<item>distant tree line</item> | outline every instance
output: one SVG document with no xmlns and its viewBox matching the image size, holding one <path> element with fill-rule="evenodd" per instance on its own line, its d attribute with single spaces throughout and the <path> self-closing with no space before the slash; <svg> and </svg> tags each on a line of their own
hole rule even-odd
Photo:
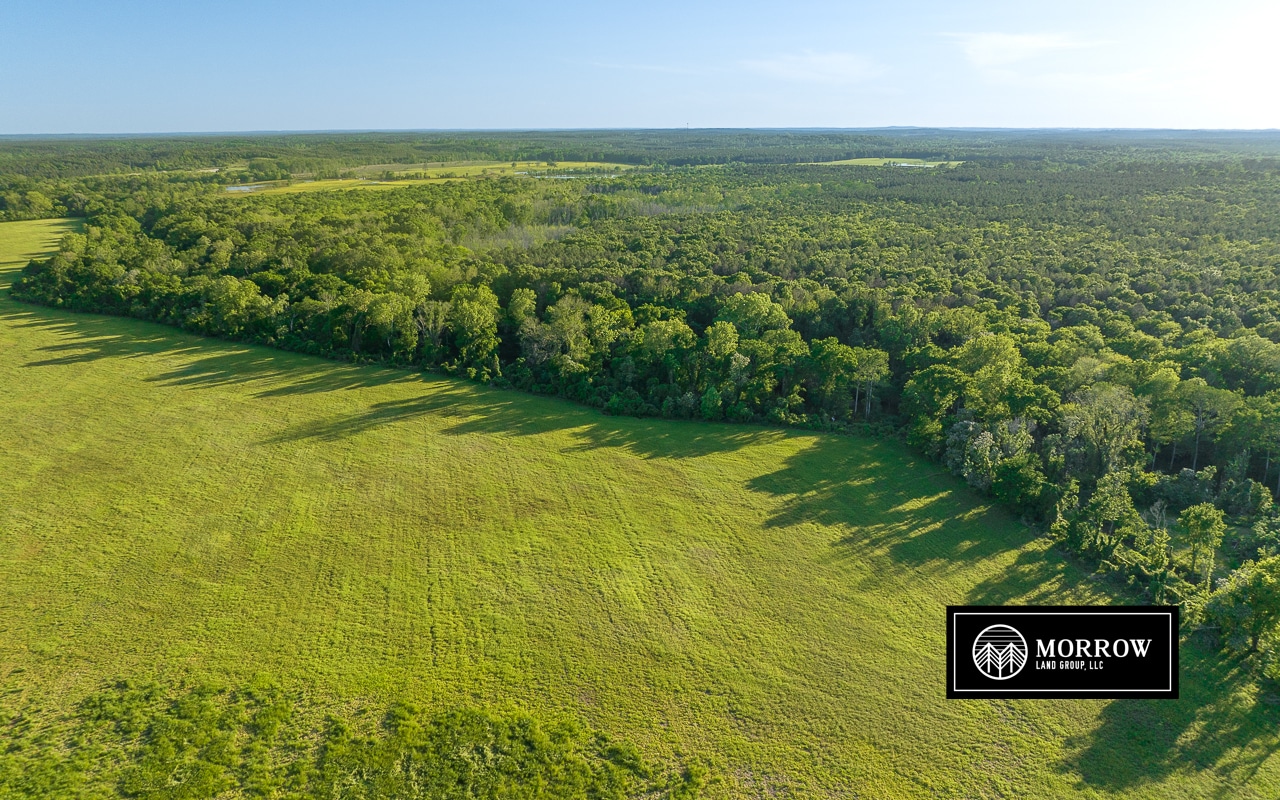
<svg viewBox="0 0 1280 800">
<path fill-rule="evenodd" d="M 1013 163 L 1079 166 L 1111 161 L 1214 161 L 1224 158 L 1275 160 L 1280 136 L 1274 133 L 1179 132 L 963 131 L 940 129 L 885 129 L 881 130 L 629 130 L 595 131 L 326 133 L 318 134 L 214 134 L 175 136 L 0 136 L 0 176 L 45 180 L 107 175 L 218 169 L 236 172 L 254 160 L 271 162 L 285 173 L 325 177 L 349 167 L 465 160 L 520 161 L 586 161 L 675 166 L 740 163 L 774 164 L 876 157 L 970 160 L 989 165 Z"/>
</svg>

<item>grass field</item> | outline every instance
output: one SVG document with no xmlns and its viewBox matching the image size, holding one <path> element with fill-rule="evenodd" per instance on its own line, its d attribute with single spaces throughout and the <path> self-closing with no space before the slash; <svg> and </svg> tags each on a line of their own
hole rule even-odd
<svg viewBox="0 0 1280 800">
<path fill-rule="evenodd" d="M 409 185 L 427 183 L 441 183 L 462 180 L 466 178 L 455 177 L 391 181 L 385 182 L 359 178 L 331 179 L 292 182 L 270 182 L 240 186 L 228 187 L 227 192 L 234 194 L 292 194 L 308 192 L 355 189 L 389 189 Z"/>
<path fill-rule="evenodd" d="M 512 174 L 558 174 L 589 171 L 608 171 L 615 172 L 636 169 L 636 165 L 613 162 L 573 161 L 550 162 L 546 161 L 497 161 L 469 160 L 467 161 L 427 162 L 415 164 L 371 164 L 352 168 L 349 173 L 375 179 L 388 172 L 401 176 L 422 173 L 427 177 L 453 176 L 460 177 Z"/>
<path fill-rule="evenodd" d="M 1275 797 L 1280 794 L 1279 713 L 1234 664 L 1185 645 L 1181 701 L 948 701 L 943 698 L 944 606 L 949 603 L 1107 602 L 1093 583 L 1019 525 L 895 443 L 732 426 L 611 418 L 564 403 L 396 370 L 359 367 L 189 336 L 159 325 L 24 306 L 2 294 L 0 304 L 0 704 L 35 703 L 50 717 L 111 679 L 128 675 L 242 681 L 262 674 L 336 703 L 407 698 L 428 706 L 479 704 L 571 712 L 663 760 L 678 752 L 709 757 L 724 780 L 715 791 L 731 797 Z M 0 225 L 0 284 L 68 227 L 64 222 Z"/>
<path fill-rule="evenodd" d="M 558 176 L 580 174 L 593 174 L 600 171 L 619 172 L 634 169 L 634 165 L 597 162 L 455 162 L 415 165 L 376 165 L 353 170 L 367 177 L 302 181 L 287 183 L 270 182 L 231 188 L 233 192 L 239 194 L 277 194 L 357 188 L 364 189 L 387 189 L 410 185 L 519 174 L 528 175 Z M 392 181 L 383 181 L 378 178 L 387 170 L 398 176 L 423 174 L 423 177 L 402 178 Z"/>
<path fill-rule="evenodd" d="M 808 162 L 808 165 L 827 165 L 831 166 L 842 165 L 877 166 L 897 165 L 923 167 L 936 167 L 940 166 L 953 167 L 960 165 L 964 161 L 930 161 L 914 158 L 889 158 L 867 157 L 823 162 Z"/>
</svg>

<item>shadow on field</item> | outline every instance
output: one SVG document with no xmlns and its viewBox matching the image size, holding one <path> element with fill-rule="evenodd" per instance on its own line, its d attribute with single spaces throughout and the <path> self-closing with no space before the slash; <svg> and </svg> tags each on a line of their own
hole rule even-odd
<svg viewBox="0 0 1280 800">
<path fill-rule="evenodd" d="M 70 365 L 109 359 L 162 355 L 190 359 L 184 366 L 146 378 L 150 382 L 166 385 L 202 388 L 267 382 L 273 384 L 254 394 L 261 397 L 313 393 L 381 385 L 398 380 L 413 380 L 416 375 L 405 370 L 346 364 L 260 347 L 189 335 L 162 324 L 13 304 L 6 307 L 0 319 L 16 328 L 37 328 L 67 339 L 64 343 L 39 348 L 50 356 L 23 365 L 32 368 Z"/>
<path fill-rule="evenodd" d="M 1177 773 L 1212 773 L 1221 781 L 1214 797 L 1233 798 L 1277 749 L 1277 725 L 1280 721 L 1280 706 L 1252 692 L 1250 665 L 1194 643 L 1184 643 L 1181 653 L 1181 699 L 1174 701 L 1143 700 L 1113 701 L 1102 709 L 1100 725 L 1089 734 L 1067 739 L 1063 771 L 1077 776 L 1079 787 L 1117 791 L 1155 783 Z"/>
<path fill-rule="evenodd" d="M 199 346 L 193 342 L 183 342 L 170 331 L 158 325 L 147 326 L 139 331 L 122 331 L 123 324 L 116 319 L 82 315 L 73 312 L 5 303 L 0 318 L 8 326 L 16 329 L 35 328 L 69 339 L 66 343 L 40 348 L 40 352 L 49 354 L 48 358 L 25 363 L 25 367 L 42 367 L 63 366 L 116 358 L 129 358 L 166 353 L 196 352 Z"/>
<path fill-rule="evenodd" d="M 442 432 L 452 435 L 480 434 L 533 435 L 569 429 L 580 442 L 569 451 L 619 447 L 647 458 L 686 458 L 733 450 L 786 435 L 781 431 L 750 427 L 608 417 L 565 401 L 510 391 L 484 388 L 456 379 L 399 368 L 349 364 L 257 346 L 199 337 L 156 323 L 6 302 L 0 308 L 0 320 L 16 328 L 31 327 L 50 332 L 66 341 L 40 349 L 49 356 L 23 365 L 30 368 L 46 368 L 99 361 L 161 355 L 176 357 L 182 364 L 144 379 L 151 383 L 194 390 L 245 385 L 255 397 L 277 397 L 406 384 L 428 390 L 414 397 L 372 403 L 351 414 L 313 421 L 286 430 L 269 441 L 277 443 L 312 438 L 336 440 L 424 416 L 455 420 Z"/>
<path fill-rule="evenodd" d="M 358 413 L 305 423 L 287 430 L 269 440 L 274 443 L 305 439 L 336 440 L 363 433 L 386 425 L 426 416 L 455 421 L 440 431 L 448 435 L 493 434 L 512 436 L 530 436 L 568 429 L 580 443 L 564 450 L 568 453 L 604 448 L 621 448 L 645 458 L 689 458 L 738 449 L 785 435 L 778 431 L 729 426 L 611 417 L 559 400 L 532 396 L 514 391 L 479 388 L 447 377 L 425 376 L 417 379 L 433 388 L 429 394 L 371 404 Z"/>
<path fill-rule="evenodd" d="M 965 603 L 972 605 L 1003 605 L 1015 600 L 1021 605 L 1048 604 L 1061 603 L 1064 590 L 1068 588 L 1064 582 L 1063 568 L 1065 559 L 1052 550 L 1031 549 L 1020 552 L 1013 563 L 1002 571 L 976 584 L 965 598 Z"/>
<path fill-rule="evenodd" d="M 780 469 L 747 481 L 748 488 L 781 498 L 780 508 L 765 522 L 768 527 L 787 527 L 808 522 L 844 532 L 835 543 L 837 557 L 863 560 L 874 555 L 895 571 L 929 564 L 931 572 L 945 572 L 1020 546 L 1026 542 L 1015 537 L 1010 518 L 1002 511 L 980 503 L 951 476 L 932 465 L 919 460 L 896 445 L 860 439 L 817 437 L 811 446 L 787 458 Z"/>
<path fill-rule="evenodd" d="M 274 384 L 253 393 L 257 397 L 274 397 L 366 388 L 416 380 L 416 376 L 407 370 L 373 366 L 364 366 L 325 361 L 295 354 L 269 350 L 263 347 L 246 346 L 241 350 L 217 353 L 193 360 L 187 365 L 147 378 L 149 382 L 188 388 L 211 388 L 262 382 Z"/>
</svg>

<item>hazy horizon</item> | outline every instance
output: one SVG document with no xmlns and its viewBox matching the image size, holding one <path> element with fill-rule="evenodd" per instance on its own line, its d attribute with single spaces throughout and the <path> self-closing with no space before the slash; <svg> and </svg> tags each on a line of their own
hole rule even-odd
<svg viewBox="0 0 1280 800">
<path fill-rule="evenodd" d="M 365 127 L 321 129 L 201 130 L 112 131 L 92 132 L 73 131 L 63 132 L 2 133 L 0 139 L 61 139 L 266 136 L 311 135 L 411 134 L 483 134 L 633 132 L 741 132 L 756 131 L 770 133 L 868 133 L 908 131 L 970 133 L 1047 133 L 1190 134 L 1232 134 L 1253 135 L 1280 134 L 1280 127 L 1258 128 L 1163 128 L 1141 127 L 1018 127 L 885 125 L 881 126 L 726 126 L 699 128 L 636 126 L 594 127 L 421 128 L 379 128 Z"/>
</svg>

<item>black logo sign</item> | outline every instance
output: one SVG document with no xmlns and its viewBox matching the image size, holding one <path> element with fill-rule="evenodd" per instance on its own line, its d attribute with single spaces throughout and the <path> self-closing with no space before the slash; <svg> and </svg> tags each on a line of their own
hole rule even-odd
<svg viewBox="0 0 1280 800">
<path fill-rule="evenodd" d="M 1178 695 L 1178 647 L 1179 609 L 1175 606 L 1094 607 L 1083 606 L 999 607 L 991 606 L 951 606 L 947 608 L 947 697 L 952 699 L 973 698 L 1088 698 L 1092 699 L 1153 698 L 1177 699 Z"/>
</svg>

